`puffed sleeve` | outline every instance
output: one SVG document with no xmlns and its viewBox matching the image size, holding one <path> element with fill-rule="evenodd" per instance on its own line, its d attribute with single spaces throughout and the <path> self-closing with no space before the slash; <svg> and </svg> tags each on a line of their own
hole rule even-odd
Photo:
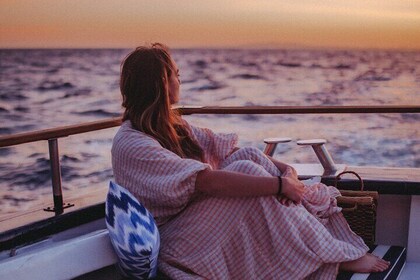
<svg viewBox="0 0 420 280">
<path fill-rule="evenodd" d="M 184 159 L 172 152 L 164 148 L 153 138 L 132 128 L 130 124 L 125 121 L 114 138 L 111 152 L 112 156 L 112 163 L 115 181 L 122 186 L 126 188 L 144 204 L 147 209 L 153 214 L 156 221 L 160 225 L 164 223 L 173 216 L 177 214 L 185 208 L 195 191 L 195 184 L 197 173 L 202 170 L 212 168 L 209 165 L 193 159 Z"/>
<path fill-rule="evenodd" d="M 237 146 L 238 138 L 237 134 L 233 133 L 226 134 L 224 133 L 216 133 L 211 130 L 207 128 L 202 128 L 189 125 L 189 126 L 193 136 L 197 141 L 204 151 L 205 157 L 205 162 L 209 163 L 214 169 L 218 169 L 220 163 L 226 159 L 233 151 L 236 146 Z"/>
</svg>

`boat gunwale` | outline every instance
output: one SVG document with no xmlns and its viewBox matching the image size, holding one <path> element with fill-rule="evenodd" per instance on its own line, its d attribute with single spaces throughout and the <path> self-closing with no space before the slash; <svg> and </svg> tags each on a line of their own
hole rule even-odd
<svg viewBox="0 0 420 280">
<path fill-rule="evenodd" d="M 393 113 L 420 113 L 420 105 L 380 105 L 376 106 L 240 106 L 236 107 L 232 106 L 178 106 L 173 108 L 179 111 L 181 115 L 204 114 L 353 114 L 358 113 L 362 114 Z M 77 134 L 120 126 L 122 122 L 122 117 L 111 118 L 90 122 L 53 128 L 49 129 L 13 134 L 13 135 L 0 136 L 0 148 L 44 140 L 55 139 Z"/>
<path fill-rule="evenodd" d="M 99 219 L 103 219 L 105 216 L 105 202 L 101 202 L 86 207 L 58 215 L 36 221 L 33 221 L 29 223 L 0 233 L 0 252 L 18 248 L 23 245 L 32 244 L 41 241 L 47 237 L 64 231 Z"/>
</svg>

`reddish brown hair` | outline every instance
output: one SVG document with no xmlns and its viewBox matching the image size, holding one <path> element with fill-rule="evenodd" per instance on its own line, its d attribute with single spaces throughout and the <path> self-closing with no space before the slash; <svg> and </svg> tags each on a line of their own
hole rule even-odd
<svg viewBox="0 0 420 280">
<path fill-rule="evenodd" d="M 169 77 L 174 74 L 175 69 L 170 55 L 169 50 L 166 46 L 157 43 L 149 47 L 138 47 L 125 58 L 122 64 L 120 83 L 120 88 L 123 99 L 122 105 L 125 109 L 123 116 L 123 120 L 130 120 L 134 128 L 147 134 L 154 138 L 165 148 L 175 153 L 184 158 L 193 158 L 202 160 L 203 152 L 200 146 L 191 137 L 189 132 L 178 113 L 171 108 L 168 85 Z"/>
</svg>

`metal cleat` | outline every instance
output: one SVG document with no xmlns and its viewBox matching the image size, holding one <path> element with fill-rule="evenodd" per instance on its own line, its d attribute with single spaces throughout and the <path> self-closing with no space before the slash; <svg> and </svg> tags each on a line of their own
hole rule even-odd
<svg viewBox="0 0 420 280">
<path fill-rule="evenodd" d="M 340 164 L 339 165 L 335 164 L 325 145 L 324 145 L 327 141 L 324 139 L 311 139 L 307 140 L 303 140 L 297 141 L 297 144 L 301 146 L 312 146 L 313 149 L 323 168 L 323 172 L 322 176 L 327 177 L 331 176 L 335 176 L 346 169 L 346 165 Z"/>
<path fill-rule="evenodd" d="M 265 137 L 264 142 L 266 145 L 265 149 L 264 150 L 264 154 L 268 155 L 269 156 L 273 156 L 273 155 L 278 144 L 279 143 L 286 143 L 292 141 L 292 139 L 290 138 L 266 138 Z"/>
</svg>

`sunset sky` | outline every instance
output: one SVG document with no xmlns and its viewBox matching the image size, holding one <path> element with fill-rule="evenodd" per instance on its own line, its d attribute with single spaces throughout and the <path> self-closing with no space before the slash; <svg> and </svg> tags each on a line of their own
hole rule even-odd
<svg viewBox="0 0 420 280">
<path fill-rule="evenodd" d="M 71 48 L 75 47 L 130 48 L 141 44 L 153 42 L 163 42 L 172 47 L 316 47 L 420 49 L 420 0 L 223 0 L 95 0 L 0 0 L 0 48 Z"/>
</svg>

